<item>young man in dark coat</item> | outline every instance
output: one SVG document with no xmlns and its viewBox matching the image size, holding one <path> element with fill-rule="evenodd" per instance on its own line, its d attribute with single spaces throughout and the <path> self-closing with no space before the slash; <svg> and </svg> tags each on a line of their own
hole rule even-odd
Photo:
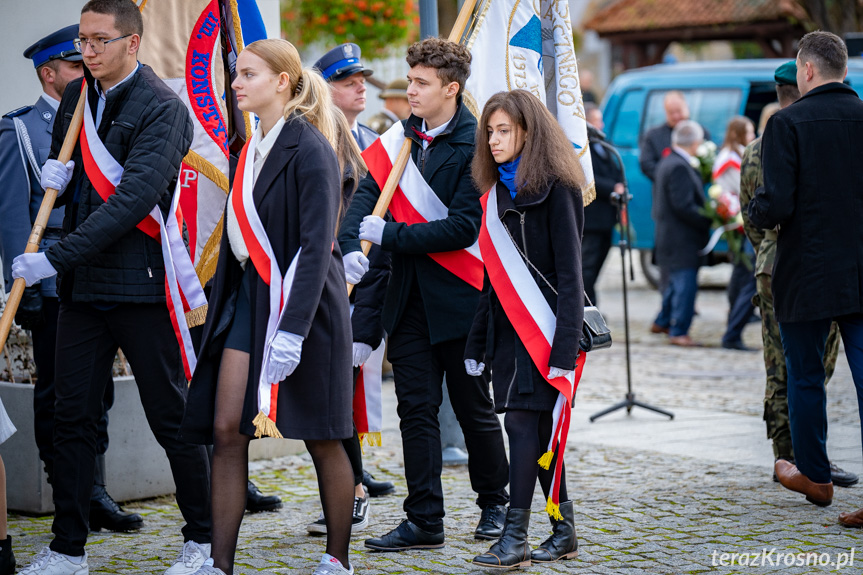
<svg viewBox="0 0 863 575">
<path fill-rule="evenodd" d="M 842 82 L 847 72 L 847 49 L 842 39 L 832 33 L 817 31 L 807 34 L 800 42 L 796 63 L 798 87 L 802 96 L 797 102 L 777 112 L 768 122 L 762 144 L 764 186 L 759 188 L 747 211 L 753 225 L 763 229 L 779 228 L 772 282 L 775 314 L 780 329 L 786 361 L 790 426 L 796 464 L 777 459 L 774 471 L 784 487 L 805 494 L 808 501 L 823 506 L 831 504 L 833 493 L 830 464 L 826 450 L 827 419 L 823 355 L 832 320 L 839 326 L 858 395 L 863 393 L 863 231 L 860 225 L 863 166 L 856 156 L 863 147 L 863 103 L 856 92 Z M 839 515 L 840 524 L 863 527 L 863 509 Z"/>
<path fill-rule="evenodd" d="M 389 335 L 389 358 L 393 365 L 409 495 L 403 504 L 408 518 L 386 535 L 365 541 L 368 548 L 385 551 L 444 546 L 441 441 L 437 414 L 442 401 L 442 379 L 446 375 L 448 392 L 466 440 L 472 488 L 478 493 L 477 503 L 483 510 L 475 535 L 481 538 L 499 538 L 506 510 L 508 468 L 499 421 L 494 414 L 487 378 L 466 375 L 462 361 L 467 337 L 480 292 L 429 257 L 430 253 L 464 250 L 477 241 L 482 212 L 478 192 L 469 175 L 477 123 L 460 98 L 469 71 L 470 54 L 463 46 L 434 37 L 409 47 L 407 60 L 411 68 L 407 93 L 413 113 L 405 122 L 404 136 L 411 141 L 411 159 L 440 202 L 447 207 L 447 218 L 409 225 L 370 216 L 381 190 L 371 174 L 362 181 L 342 224 L 339 239 L 349 270 L 352 259 L 361 256 L 360 240 L 368 240 L 393 253 L 393 270 L 383 309 L 383 321 Z"/>
<path fill-rule="evenodd" d="M 672 153 L 661 160 L 657 170 L 652 217 L 656 223 L 655 244 L 656 261 L 668 278 L 668 284 L 663 293 L 661 310 L 654 322 L 654 331 L 669 330 L 669 344 L 688 347 L 696 345 L 687 333 L 692 321 L 697 290 L 697 273 L 703 259 L 698 252 L 707 244 L 710 225 L 710 219 L 701 213 L 705 200 L 701 178 L 690 163 L 696 149 L 703 141 L 703 131 L 697 123 L 685 120 L 677 124 L 672 134 Z"/>
<path fill-rule="evenodd" d="M 106 377 L 118 348 L 122 347 L 132 367 L 151 429 L 170 460 L 177 491 L 177 501 L 186 521 L 184 551 L 166 575 L 192 573 L 209 556 L 210 528 L 209 495 L 209 468 L 205 448 L 182 443 L 176 438 L 183 415 L 186 384 L 178 345 L 165 300 L 165 265 L 159 243 L 136 227 L 156 205 L 167 214 L 181 161 L 191 145 L 193 127 L 183 102 L 147 67 L 136 62 L 143 26 L 138 6 L 125 0 L 92 0 L 83 6 L 77 46 L 83 55 L 89 107 L 83 112 L 92 116 L 99 136 L 109 154 L 123 167 L 122 178 L 107 202 L 102 199 L 84 168 L 80 143 L 76 148 L 68 165 L 50 159 L 42 169 L 42 188 L 55 188 L 63 194 L 58 201 L 66 206 L 63 238 L 44 253 L 23 254 L 13 261 L 12 276 L 24 278 L 27 284 L 59 274 L 60 304 L 56 352 L 56 388 L 54 501 L 56 510 L 53 526 L 55 538 L 24 573 L 58 575 L 87 573 L 88 510 L 94 470 L 96 425 L 101 415 Z M 81 92 L 82 80 L 69 83 L 57 112 L 50 158 L 57 158 Z"/>
</svg>

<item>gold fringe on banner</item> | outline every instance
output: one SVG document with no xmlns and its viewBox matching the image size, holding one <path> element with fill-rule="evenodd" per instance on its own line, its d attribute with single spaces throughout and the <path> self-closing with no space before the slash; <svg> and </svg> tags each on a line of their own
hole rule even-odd
<svg viewBox="0 0 863 575">
<path fill-rule="evenodd" d="M 208 305 L 207 304 L 191 310 L 185 314 L 186 320 L 189 328 L 196 327 L 205 324 L 208 309 Z"/>
<path fill-rule="evenodd" d="M 229 189 L 229 182 L 228 177 L 211 163 L 194 151 L 189 151 L 183 160 L 188 165 L 215 183 L 227 194 Z"/>
<path fill-rule="evenodd" d="M 203 248 L 201 255 L 196 266 L 196 271 L 201 285 L 205 285 L 213 276 L 217 267 L 219 247 L 222 237 L 223 221 L 224 215 L 222 215 L 219 220 L 213 232 Z"/>
</svg>

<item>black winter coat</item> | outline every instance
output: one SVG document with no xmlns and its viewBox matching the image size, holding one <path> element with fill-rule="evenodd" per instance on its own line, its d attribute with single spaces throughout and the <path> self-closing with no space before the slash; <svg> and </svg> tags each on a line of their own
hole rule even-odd
<svg viewBox="0 0 863 575">
<path fill-rule="evenodd" d="M 595 182 L 596 199 L 584 208 L 584 232 L 605 233 L 610 233 L 617 221 L 617 211 L 610 198 L 616 184 L 623 182 L 623 174 L 621 169 L 612 153 L 599 143 L 590 143 L 591 158 Z"/>
<path fill-rule="evenodd" d="M 709 239 L 710 219 L 701 213 L 705 200 L 702 183 L 699 175 L 681 155 L 676 152 L 672 152 L 660 161 L 656 174 L 653 202 L 653 217 L 655 224 L 655 256 L 657 265 L 673 270 L 698 267 L 706 259 L 697 253 L 705 247 Z"/>
<path fill-rule="evenodd" d="M 412 158 L 431 188 L 449 209 L 448 217 L 442 220 L 411 225 L 389 221 L 385 226 L 381 247 L 392 253 L 392 276 L 389 282 L 383 309 L 383 326 L 391 334 L 399 322 L 415 281 L 422 295 L 432 344 L 467 337 L 480 292 L 445 269 L 428 257 L 428 253 L 451 251 L 467 248 L 477 240 L 482 212 L 478 191 L 471 180 L 470 167 L 473 156 L 476 120 L 460 101 L 454 118 L 443 132 L 436 137 L 424 154 L 418 138 L 411 127 L 421 127 L 422 119 L 412 115 L 405 123 L 405 136 L 412 140 Z M 340 229 L 339 242 L 344 253 L 361 250 L 358 232 L 362 218 L 372 212 L 381 190 L 370 173 L 362 181 L 351 202 Z"/>
<path fill-rule="evenodd" d="M 285 124 L 268 156 L 255 183 L 254 202 L 283 274 L 301 246 L 293 286 L 278 329 L 305 337 L 299 366 L 279 387 L 276 425 L 284 437 L 299 439 L 342 439 L 352 435 L 352 396 L 351 334 L 348 301 L 341 255 L 334 241 L 341 191 L 341 179 L 335 152 L 319 131 L 305 121 L 294 117 Z M 197 368 L 191 383 L 181 435 L 187 441 L 206 444 L 212 441 L 213 416 L 218 373 L 225 341 L 230 327 L 243 272 L 230 247 L 227 232 L 224 229 Z M 269 289 L 248 260 L 246 273 L 251 274 L 250 301 L 252 326 L 249 382 L 244 403 L 240 433 L 254 435 L 252 421 L 257 414 L 257 390 L 263 356 L 269 307 Z"/>
<path fill-rule="evenodd" d="M 175 190 L 178 171 L 192 141 L 193 125 L 185 106 L 169 87 L 145 64 L 139 70 L 128 80 L 108 93 L 98 133 L 109 152 L 124 168 L 122 181 L 108 202 L 103 201 L 85 174 L 79 144 L 72 155 L 75 165 L 72 180 L 57 204 L 66 204 L 63 239 L 46 252 L 47 259 L 59 273 L 59 296 L 78 302 L 114 302 L 165 303 L 165 275 L 160 243 L 135 227 L 158 204 L 166 217 Z M 81 80 L 75 80 L 67 86 L 59 108 L 53 131 L 51 159 L 58 156 L 81 91 Z M 94 119 L 98 98 L 91 77 L 85 66 L 85 76 L 88 82 L 88 100 Z"/>
<path fill-rule="evenodd" d="M 776 319 L 781 322 L 809 321 L 863 312 L 863 164 L 858 157 L 863 147 L 863 103 L 853 89 L 841 83 L 829 83 L 812 90 L 792 105 L 776 113 L 768 122 L 762 142 L 764 186 L 757 189 L 755 197 L 749 205 L 749 215 L 753 225 L 766 230 L 780 225 L 772 284 Z"/>
<path fill-rule="evenodd" d="M 554 292 L 532 267 L 528 268 L 557 318 L 549 364 L 540 374 L 505 313 L 491 285 L 487 274 L 466 347 L 465 358 L 485 362 L 491 370 L 496 412 L 500 413 L 510 409 L 552 410 L 560 393 L 544 379 L 550 366 L 574 370 L 582 331 L 584 305 L 581 254 L 581 242 L 584 217 L 582 191 L 555 183 L 542 194 L 528 197 L 516 196 L 514 201 L 505 185 L 498 183 L 496 188 L 499 217 L 520 249 L 553 287 Z"/>
</svg>

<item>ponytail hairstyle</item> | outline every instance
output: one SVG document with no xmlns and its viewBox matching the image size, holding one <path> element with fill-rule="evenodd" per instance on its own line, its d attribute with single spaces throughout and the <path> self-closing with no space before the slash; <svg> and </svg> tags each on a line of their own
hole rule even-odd
<svg viewBox="0 0 863 575">
<path fill-rule="evenodd" d="M 337 145 L 335 148 L 337 155 L 341 172 L 345 176 L 350 176 L 353 181 L 353 186 L 350 191 L 351 195 L 356 191 L 360 181 L 368 172 L 367 166 L 362 156 L 359 146 L 354 138 L 347 120 L 341 110 L 335 107 L 335 113 L 337 132 Z"/>
<path fill-rule="evenodd" d="M 487 131 L 490 115 L 499 110 L 508 115 L 516 131 L 526 135 L 515 180 L 519 195 L 528 196 L 541 193 L 555 181 L 585 192 L 586 179 L 578 155 L 560 125 L 540 100 L 530 92 L 520 89 L 495 94 L 487 101 L 477 126 L 475 151 L 472 166 L 472 177 L 478 188 L 484 192 L 496 184 L 499 177 L 498 166 L 490 150 Z"/>
<path fill-rule="evenodd" d="M 338 150 L 338 131 L 335 107 L 333 103 L 329 87 L 319 73 L 311 68 L 303 68 L 299 54 L 294 45 L 284 39 L 261 39 L 250 44 L 245 48 L 265 61 L 269 68 L 276 74 L 286 73 L 290 80 L 291 98 L 285 106 L 284 115 L 286 121 L 293 114 L 303 117 L 323 134 L 334 150 Z"/>
</svg>

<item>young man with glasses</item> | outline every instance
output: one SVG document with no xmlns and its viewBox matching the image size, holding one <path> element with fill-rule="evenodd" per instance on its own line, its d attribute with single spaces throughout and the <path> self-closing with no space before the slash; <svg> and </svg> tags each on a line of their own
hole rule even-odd
<svg viewBox="0 0 863 575">
<path fill-rule="evenodd" d="M 66 206 L 63 238 L 42 254 L 22 254 L 13 263 L 12 276 L 24 278 L 27 284 L 59 274 L 60 305 L 56 352 L 56 415 L 55 422 L 54 539 L 21 573 L 25 575 L 86 575 L 90 572 L 84 547 L 88 536 L 87 509 L 94 468 L 96 423 L 100 415 L 105 379 L 94 376 L 109 367 L 119 346 L 123 349 L 131 365 L 150 427 L 170 460 L 178 504 L 185 519 L 183 551 L 166 575 L 194 573 L 210 554 L 209 467 L 205 448 L 182 443 L 176 437 L 183 416 L 186 384 L 179 349 L 165 301 L 165 263 L 159 242 L 137 227 L 157 205 L 166 217 L 181 162 L 192 142 L 193 126 L 183 102 L 147 67 L 136 61 L 144 26 L 137 5 L 127 0 L 91 0 L 82 8 L 78 46 L 83 56 L 87 89 L 82 94 L 81 81 L 70 82 L 61 101 L 50 156 L 57 158 L 79 97 L 86 96 L 85 121 L 92 120 L 85 151 L 78 145 L 69 164 L 50 159 L 42 169 L 42 188 L 56 188 L 61 194 L 58 203 Z M 116 164 L 122 169 L 112 194 L 105 193 L 106 169 Z M 97 155 L 99 139 L 110 158 Z"/>
</svg>

